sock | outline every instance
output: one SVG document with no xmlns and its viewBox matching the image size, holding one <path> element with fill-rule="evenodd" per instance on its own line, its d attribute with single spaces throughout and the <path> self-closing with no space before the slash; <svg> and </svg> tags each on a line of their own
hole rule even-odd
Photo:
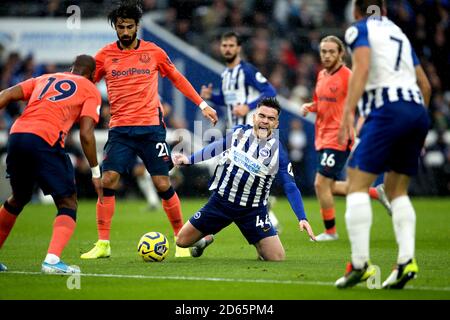
<svg viewBox="0 0 450 320">
<path fill-rule="evenodd" d="M 336 232 L 335 219 L 335 208 L 333 207 L 334 208 L 325 209 L 321 208 L 320 211 L 321 212 L 325 227 L 326 231 L 324 231 L 328 234 L 335 234 Z"/>
<path fill-rule="evenodd" d="M 0 248 L 2 247 L 8 236 L 15 223 L 17 216 L 9 212 L 5 207 L 6 206 L 2 206 L 0 209 Z"/>
<path fill-rule="evenodd" d="M 369 195 L 371 199 L 373 199 L 378 200 L 379 198 L 378 192 L 376 188 L 374 187 L 370 187 L 369 190 Z"/>
<path fill-rule="evenodd" d="M 397 243 L 399 247 L 398 264 L 403 264 L 414 258 L 415 250 L 415 239 L 416 217 L 415 211 L 408 196 L 402 196 L 392 200 L 392 217 Z"/>
<path fill-rule="evenodd" d="M 60 262 L 60 258 L 57 255 L 49 253 L 48 255 L 47 253 L 45 260 L 43 261 L 49 264 L 56 264 Z"/>
<path fill-rule="evenodd" d="M 160 203 L 160 201 L 157 193 L 153 183 L 151 180 L 150 176 L 147 172 L 145 175 L 137 177 L 137 183 L 140 189 L 144 195 L 148 204 L 153 207 L 158 207 Z"/>
<path fill-rule="evenodd" d="M 115 208 L 115 195 L 111 196 L 104 196 L 103 200 L 103 204 L 98 201 L 96 207 L 97 217 L 98 239 L 101 240 L 110 240 L 110 234 L 112 218 L 114 214 Z"/>
<path fill-rule="evenodd" d="M 358 192 L 347 195 L 347 208 L 345 216 L 349 238 L 351 245 L 352 263 L 355 269 L 360 269 L 364 267 L 365 263 L 369 261 L 369 253 L 370 231 L 372 220 L 372 210 L 368 193 L 362 193 Z"/>
<path fill-rule="evenodd" d="M 206 242 L 205 238 L 203 238 L 201 239 L 192 245 L 192 246 L 201 248 L 201 249 L 205 247 L 206 246 Z"/>
<path fill-rule="evenodd" d="M 67 244 L 71 237 L 75 229 L 76 224 L 75 220 L 71 217 L 65 214 L 61 214 L 56 217 L 54 221 L 53 228 L 53 232 L 52 236 L 48 250 L 48 254 L 53 254 L 60 257 L 64 248 Z"/>
<path fill-rule="evenodd" d="M 162 202 L 163 207 L 164 211 L 165 211 L 174 231 L 176 237 L 183 226 L 183 220 L 181 208 L 181 204 L 177 194 L 175 192 L 172 197 L 170 199 L 166 200 L 163 199 Z"/>
</svg>

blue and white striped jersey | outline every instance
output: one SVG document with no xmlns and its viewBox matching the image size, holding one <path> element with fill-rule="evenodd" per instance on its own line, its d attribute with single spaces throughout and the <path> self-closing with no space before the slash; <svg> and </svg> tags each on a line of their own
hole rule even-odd
<svg viewBox="0 0 450 320">
<path fill-rule="evenodd" d="M 424 104 L 424 100 L 417 83 L 415 68 L 420 63 L 407 37 L 398 26 L 386 17 L 372 17 L 357 22 L 346 30 L 345 40 L 351 51 L 359 47 L 369 47 L 371 50 L 371 57 L 369 75 L 364 94 L 359 102 L 358 107 L 361 115 L 368 116 L 373 108 L 381 108 L 384 104 L 400 101 L 413 101 L 419 104 Z"/>
<path fill-rule="evenodd" d="M 255 109 L 259 101 L 264 98 L 275 97 L 277 93 L 275 89 L 268 81 L 254 66 L 247 62 L 241 61 L 242 62 L 232 69 L 226 68 L 221 76 L 222 80 L 222 83 L 219 94 L 213 94 L 211 101 L 218 105 L 223 105 L 227 107 L 229 116 L 231 116 L 233 108 L 238 104 L 247 104 L 251 111 Z M 251 114 L 247 114 L 246 116 L 237 118 L 238 117 L 232 116 L 232 125 L 248 124 L 252 124 Z"/>
<path fill-rule="evenodd" d="M 231 133 L 225 138 L 208 146 L 190 157 L 191 164 L 207 160 L 218 155 L 222 156 L 210 183 L 210 188 L 223 198 L 238 206 L 249 207 L 259 207 L 266 206 L 273 180 L 278 176 L 281 180 L 284 190 L 293 209 L 299 220 L 306 219 L 300 192 L 296 186 L 291 165 L 286 150 L 280 143 L 277 129 L 269 139 L 260 139 L 256 137 L 252 125 L 236 126 Z"/>
</svg>

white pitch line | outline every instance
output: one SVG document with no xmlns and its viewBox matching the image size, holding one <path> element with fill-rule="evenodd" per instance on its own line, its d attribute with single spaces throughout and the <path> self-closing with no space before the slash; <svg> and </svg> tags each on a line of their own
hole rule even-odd
<svg viewBox="0 0 450 320">
<path fill-rule="evenodd" d="M 225 278 L 203 277 L 168 276 L 158 276 L 136 275 L 126 275 L 104 274 L 87 274 L 81 273 L 80 276 L 85 277 L 110 278 L 135 279 L 169 280 L 188 281 L 198 281 L 221 282 L 231 282 L 252 283 L 275 284 L 302 285 L 332 286 L 335 284 L 331 282 L 311 281 L 280 280 L 260 279 L 243 279 Z M 423 287 L 409 286 L 404 290 L 410 290 L 450 292 L 450 287 Z M 38 272 L 16 271 L 7 271 L 2 274 L 12 274 L 35 275 L 41 275 L 48 276 Z M 50 274 L 49 275 L 69 276 L 72 274 Z"/>
</svg>

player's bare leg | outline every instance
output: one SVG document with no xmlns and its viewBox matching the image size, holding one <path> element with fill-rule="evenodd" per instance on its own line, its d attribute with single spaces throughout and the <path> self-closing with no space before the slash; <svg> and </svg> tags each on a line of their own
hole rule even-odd
<svg viewBox="0 0 450 320">
<path fill-rule="evenodd" d="M 177 242 L 177 238 L 178 234 L 183 226 L 183 218 L 181 208 L 181 204 L 177 194 L 171 185 L 170 180 L 168 176 L 152 176 L 153 182 L 158 192 L 158 194 L 162 200 L 162 204 L 163 208 L 166 213 L 171 225 L 174 232 L 175 242 Z M 191 255 L 189 249 L 176 246 L 175 257 L 190 257 Z"/>
<path fill-rule="evenodd" d="M 98 199 L 96 207 L 97 220 L 98 240 L 95 244 L 94 248 L 89 251 L 81 255 L 81 259 L 90 259 L 107 258 L 111 256 L 110 236 L 111 224 L 115 209 L 115 191 L 118 187 L 120 178 L 120 174 L 114 171 L 105 171 L 102 176 L 103 190 L 103 204 Z"/>
<path fill-rule="evenodd" d="M 285 251 L 278 235 L 264 238 L 255 244 L 258 253 L 259 259 L 266 261 L 283 261 L 285 258 Z"/>
<path fill-rule="evenodd" d="M 405 175 L 394 172 L 389 172 L 385 177 L 385 188 L 388 199 L 391 203 L 392 213 L 392 219 L 397 242 L 399 249 L 397 260 L 397 265 L 391 274 L 383 284 L 383 288 L 394 288 L 401 289 L 405 285 L 407 281 L 416 277 L 418 271 L 418 267 L 415 258 L 415 242 L 416 214 L 407 192 L 410 181 L 410 177 Z"/>
<path fill-rule="evenodd" d="M 188 221 L 187 221 L 179 232 L 176 243 L 178 247 L 185 248 L 190 248 L 191 254 L 194 257 L 200 257 L 203 253 L 204 249 L 214 241 L 214 235 L 208 235 L 204 236 L 204 234 L 197 229 Z"/>
<path fill-rule="evenodd" d="M 332 190 L 335 183 L 333 179 L 328 178 L 317 172 L 314 185 L 315 186 L 316 194 L 320 204 L 320 209 L 322 217 L 325 227 L 325 233 L 320 234 L 316 237 L 316 241 L 330 241 L 338 239 L 338 235 L 336 231 L 335 218 L 335 210 L 333 194 Z"/>
</svg>

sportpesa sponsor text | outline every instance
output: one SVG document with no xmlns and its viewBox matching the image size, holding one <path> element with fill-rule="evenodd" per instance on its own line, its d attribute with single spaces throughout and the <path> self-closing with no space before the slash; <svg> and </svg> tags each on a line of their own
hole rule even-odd
<svg viewBox="0 0 450 320">
<path fill-rule="evenodd" d="M 114 77 L 120 77 L 136 75 L 143 75 L 147 74 L 148 76 L 151 72 L 150 69 L 128 68 L 130 69 L 122 70 L 112 70 L 112 71 L 111 75 Z"/>
</svg>

